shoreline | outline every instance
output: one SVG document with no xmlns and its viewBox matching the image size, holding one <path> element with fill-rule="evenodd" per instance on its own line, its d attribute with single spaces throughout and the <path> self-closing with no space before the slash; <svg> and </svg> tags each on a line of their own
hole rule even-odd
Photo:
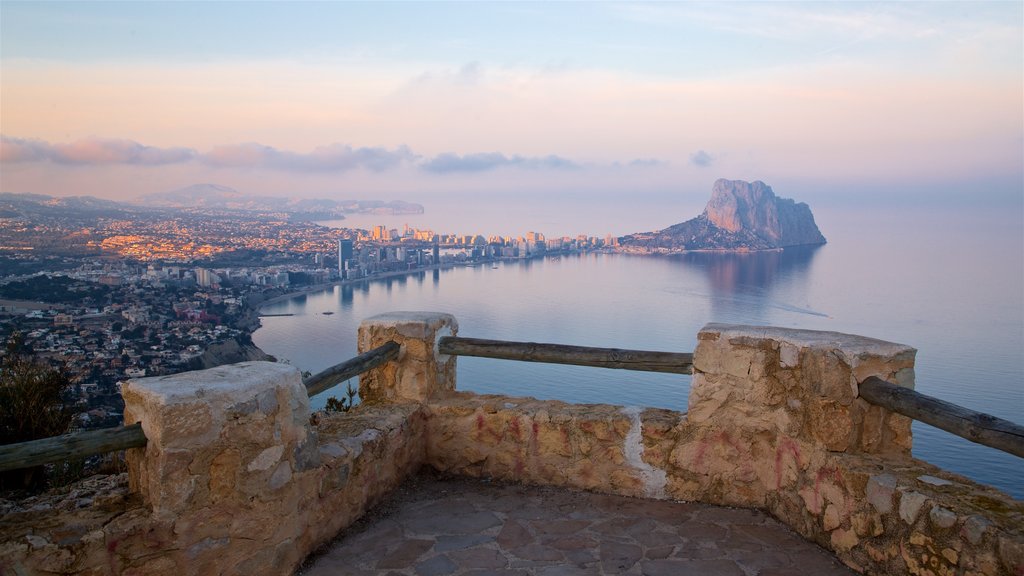
<svg viewBox="0 0 1024 576">
<path fill-rule="evenodd" d="M 253 309 L 259 316 L 264 306 L 277 303 L 298 296 L 311 294 L 328 290 L 338 286 L 344 286 L 357 284 L 363 282 L 406 276 L 422 272 L 458 267 L 463 264 L 438 264 L 412 270 L 395 271 L 358 279 L 346 280 L 338 280 L 294 290 L 266 299 L 257 304 Z"/>
<path fill-rule="evenodd" d="M 336 280 L 326 283 L 289 291 L 262 301 L 252 307 L 258 317 L 264 306 L 277 303 L 297 296 L 311 294 L 331 289 L 338 286 L 345 286 L 372 281 L 411 275 L 416 273 L 467 266 L 467 263 L 449 263 L 447 264 L 436 264 L 412 270 L 397 271 L 351 280 Z M 592 253 L 615 254 L 630 256 L 670 256 L 697 253 L 722 254 L 750 254 L 774 252 L 782 252 L 787 248 L 810 247 L 819 247 L 826 243 L 820 244 L 806 244 L 782 247 L 751 249 L 640 249 L 595 250 L 586 252 L 578 252 L 578 254 Z M 503 257 L 481 262 L 471 263 L 473 266 L 515 261 L 528 261 L 536 258 Z M 564 256 L 568 254 L 553 253 L 539 257 Z"/>
</svg>

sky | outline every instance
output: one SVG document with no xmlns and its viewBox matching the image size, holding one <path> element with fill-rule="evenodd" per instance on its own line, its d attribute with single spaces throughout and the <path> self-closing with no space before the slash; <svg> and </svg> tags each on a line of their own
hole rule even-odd
<svg viewBox="0 0 1024 576">
<path fill-rule="evenodd" d="M 930 195 L 969 204 L 980 199 L 1021 208 L 1024 187 L 1024 2 L 755 3 L 173 2 L 4 2 L 0 3 L 0 191 L 127 199 L 208 181 L 252 194 L 334 198 L 401 199 L 431 205 L 444 199 L 577 203 L 599 198 L 655 199 L 683 196 L 702 206 L 716 178 L 766 181 L 781 195 L 809 201 L 832 199 L 915 202 Z"/>
</svg>

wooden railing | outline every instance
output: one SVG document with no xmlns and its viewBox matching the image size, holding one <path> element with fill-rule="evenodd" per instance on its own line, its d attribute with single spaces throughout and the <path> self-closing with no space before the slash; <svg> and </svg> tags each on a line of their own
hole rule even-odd
<svg viewBox="0 0 1024 576">
<path fill-rule="evenodd" d="M 0 446 L 0 471 L 28 468 L 70 459 L 78 459 L 109 452 L 145 446 L 147 440 L 140 424 L 136 423 L 128 426 L 91 430 L 71 433 L 59 436 L 20 443 Z"/>
<path fill-rule="evenodd" d="M 308 395 L 313 396 L 329 389 L 344 381 L 384 364 L 389 361 L 397 358 L 400 348 L 398 344 L 392 341 L 327 369 L 304 380 Z"/>
<path fill-rule="evenodd" d="M 14 444 L 0 445 L 0 471 L 28 468 L 70 459 L 80 459 L 99 454 L 146 446 L 147 440 L 140 423 L 125 426 L 75 432 L 59 436 Z M 309 396 L 321 393 L 344 381 L 396 358 L 400 348 L 394 341 L 327 369 L 302 381 Z"/>
<path fill-rule="evenodd" d="M 1001 450 L 1024 459 L 1024 427 L 1003 419 L 987 414 L 971 410 L 918 392 L 909 388 L 897 386 L 876 377 L 869 377 L 859 384 L 859 395 L 871 403 L 949 432 L 973 442 Z"/>
<path fill-rule="evenodd" d="M 573 346 L 556 344 L 491 340 L 459 337 L 442 337 L 437 348 L 441 354 L 622 369 L 687 374 L 692 374 L 693 354 L 680 353 Z M 870 377 L 860 384 L 860 396 L 869 402 L 957 435 L 973 442 L 991 447 L 1024 458 L 1024 427 L 994 416 L 978 412 L 886 382 L 876 377 Z"/>
<path fill-rule="evenodd" d="M 441 354 L 667 373 L 693 374 L 693 354 L 668 352 L 589 347 L 544 343 L 504 341 L 457 337 L 442 337 L 437 346 Z M 871 403 L 950 432 L 966 439 L 1024 458 L 1024 427 L 1003 419 L 964 408 L 870 376 L 859 385 L 860 396 Z M 81 432 L 0 447 L 0 471 L 31 467 L 72 458 L 80 458 L 113 451 L 145 446 L 146 438 L 139 423 L 128 426 Z M 325 370 L 304 380 L 308 396 L 319 394 L 342 382 L 397 358 L 401 347 L 393 341 Z"/>
<path fill-rule="evenodd" d="M 692 374 L 693 354 L 653 351 L 590 347 L 543 343 L 503 341 L 457 337 L 441 337 L 438 347 L 440 354 L 481 357 L 521 361 L 551 363 L 641 371 L 686 374 Z"/>
</svg>

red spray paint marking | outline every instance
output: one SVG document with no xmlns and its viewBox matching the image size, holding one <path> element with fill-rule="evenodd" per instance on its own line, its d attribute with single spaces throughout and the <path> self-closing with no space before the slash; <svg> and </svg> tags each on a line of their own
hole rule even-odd
<svg viewBox="0 0 1024 576">
<path fill-rule="evenodd" d="M 776 449 L 775 461 L 776 483 L 776 489 L 780 488 L 782 483 L 783 463 L 783 457 L 787 452 L 791 453 L 794 460 L 798 468 L 803 468 L 801 453 L 797 444 L 792 438 L 783 438 L 779 443 Z"/>
<path fill-rule="evenodd" d="M 521 431 L 518 418 L 513 418 L 509 423 L 509 430 L 511 434 L 516 441 L 521 441 Z"/>
<path fill-rule="evenodd" d="M 708 448 L 715 444 L 730 446 L 738 455 L 742 453 L 739 443 L 731 438 L 727 431 L 723 431 L 707 440 L 702 440 L 699 445 L 694 460 L 694 466 L 698 469 L 703 466 L 706 452 Z"/>
</svg>

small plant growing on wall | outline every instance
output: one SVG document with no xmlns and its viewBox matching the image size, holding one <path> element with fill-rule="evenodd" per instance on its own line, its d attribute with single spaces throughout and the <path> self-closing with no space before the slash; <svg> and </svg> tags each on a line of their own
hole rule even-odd
<svg viewBox="0 0 1024 576">
<path fill-rule="evenodd" d="M 351 382 L 348 382 L 346 389 L 346 397 L 339 399 L 332 396 L 326 401 L 325 411 L 329 413 L 343 412 L 347 412 L 354 406 L 354 399 L 358 392 L 352 387 Z"/>
</svg>

